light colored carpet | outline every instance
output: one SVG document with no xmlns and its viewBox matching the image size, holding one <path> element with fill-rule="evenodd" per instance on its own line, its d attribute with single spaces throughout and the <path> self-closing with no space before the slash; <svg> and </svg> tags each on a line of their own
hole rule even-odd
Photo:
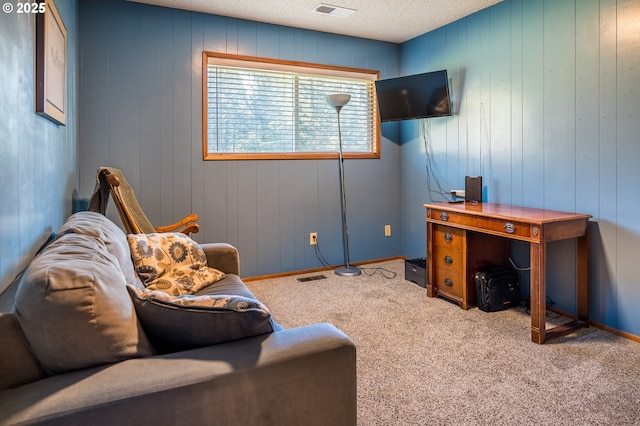
<svg viewBox="0 0 640 426">
<path fill-rule="evenodd" d="M 287 328 L 320 322 L 331 322 L 352 338 L 357 347 L 358 391 L 358 425 L 473 425 L 477 424 L 612 425 L 640 424 L 640 344 L 594 328 L 583 329 L 543 345 L 533 344 L 530 339 L 530 316 L 521 308 L 495 313 L 485 313 L 476 308 L 466 311 L 444 300 L 428 298 L 425 289 L 404 279 L 404 261 L 394 260 L 365 267 L 383 267 L 398 274 L 392 280 L 378 274 L 348 278 L 335 276 L 333 271 L 322 272 L 328 279 L 300 283 L 296 276 L 247 282 L 253 293 L 269 307 L 275 319 Z"/>
</svg>

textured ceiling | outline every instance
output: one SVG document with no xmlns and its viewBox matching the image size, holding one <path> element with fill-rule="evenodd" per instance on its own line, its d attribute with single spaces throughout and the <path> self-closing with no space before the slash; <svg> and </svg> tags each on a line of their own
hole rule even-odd
<svg viewBox="0 0 640 426">
<path fill-rule="evenodd" d="M 330 0 L 326 1 L 312 0 L 134 0 L 130 1 L 225 16 L 261 22 L 397 43 L 403 42 L 433 30 L 502 1 L 503 0 Z M 345 18 L 326 15 L 313 12 L 320 3 L 356 10 L 353 14 Z"/>
</svg>

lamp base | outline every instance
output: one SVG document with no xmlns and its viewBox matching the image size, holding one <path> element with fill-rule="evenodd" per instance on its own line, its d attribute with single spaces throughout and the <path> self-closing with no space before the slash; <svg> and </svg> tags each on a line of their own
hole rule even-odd
<svg viewBox="0 0 640 426">
<path fill-rule="evenodd" d="M 348 266 L 341 266 L 336 268 L 335 273 L 336 275 L 349 277 L 361 275 L 362 272 L 360 268 L 356 266 L 350 265 Z"/>
</svg>

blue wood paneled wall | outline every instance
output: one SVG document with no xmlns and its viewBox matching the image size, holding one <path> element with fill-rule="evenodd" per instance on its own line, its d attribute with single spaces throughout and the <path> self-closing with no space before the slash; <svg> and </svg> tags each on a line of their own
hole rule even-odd
<svg viewBox="0 0 640 426">
<path fill-rule="evenodd" d="M 228 161 L 202 161 L 201 56 L 204 50 L 381 70 L 381 77 L 396 76 L 399 70 L 399 45 L 321 33 L 121 1 L 100 0 L 80 3 L 81 58 L 81 122 L 82 158 L 80 169 L 83 197 L 89 197 L 95 183 L 95 171 L 99 165 L 110 165 L 123 170 L 151 221 L 158 225 L 169 224 L 191 212 L 200 214 L 202 230 L 193 237 L 200 242 L 226 241 L 234 244 L 240 251 L 242 276 L 256 276 L 319 267 L 313 247 L 309 245 L 309 232 L 318 232 L 320 249 L 330 263 L 338 264 L 343 260 L 338 167 L 336 160 Z M 366 260 L 398 255 L 400 251 L 400 146 L 384 138 L 379 160 L 351 160 L 345 162 L 347 190 L 351 261 Z M 392 237 L 384 237 L 384 224 L 392 224 Z M 118 222 L 115 209 L 111 209 L 108 216 Z"/>
<path fill-rule="evenodd" d="M 457 110 L 454 117 L 423 122 L 405 122 L 401 130 L 402 246 L 404 255 L 415 256 L 425 253 L 424 212 L 419 201 L 429 201 L 425 181 L 425 134 L 433 148 L 432 165 L 445 189 L 464 188 L 464 175 L 483 175 L 487 201 L 592 214 L 590 257 L 592 261 L 590 280 L 592 319 L 604 325 L 640 336 L 640 281 L 637 264 L 640 259 L 640 189 L 640 90 L 640 0 L 507 0 L 497 5 L 403 44 L 401 54 L 401 74 L 410 74 L 439 69 L 448 69 Z M 548 294 L 562 310 L 575 311 L 574 243 L 552 243 L 549 249 Z M 528 247 L 516 245 L 512 250 L 514 259 L 522 266 L 528 266 Z M 522 273 L 524 284 L 528 287 L 528 275 Z"/>
<path fill-rule="evenodd" d="M 33 15 L 1 12 L 0 17 L 0 133 L 2 139 L 0 143 L 0 293 L 6 288 L 52 232 L 56 231 L 71 212 L 73 194 L 78 192 L 77 97 L 78 63 L 77 6 L 76 0 L 56 0 L 55 3 L 67 30 L 67 126 L 59 126 L 35 113 L 35 20 Z"/>
<path fill-rule="evenodd" d="M 487 201 L 589 213 L 595 216 L 591 226 L 591 311 L 594 321 L 640 336 L 640 322 L 634 308 L 640 300 L 640 289 L 634 266 L 640 244 L 640 226 L 635 219 L 639 201 L 636 186 L 640 156 L 637 83 L 640 71 L 640 6 L 638 0 L 509 0 L 405 43 L 397 45 L 119 1 L 98 1 L 80 4 L 81 69 L 81 194 L 89 197 L 98 165 L 108 164 L 124 169 L 152 221 L 164 225 L 192 211 L 201 214 L 203 229 L 195 238 L 200 241 L 228 241 L 240 248 L 243 276 L 270 274 L 319 266 L 308 240 L 308 232 L 319 232 L 321 248 L 333 264 L 341 261 L 341 248 L 337 164 L 329 160 L 205 162 L 201 159 L 201 51 L 206 50 L 377 69 L 383 78 L 444 68 L 449 70 L 457 113 L 451 118 L 383 125 L 382 159 L 348 161 L 347 172 L 352 260 L 363 260 L 402 254 L 409 257 L 425 256 L 423 202 L 430 201 L 425 184 L 425 137 L 431 146 L 433 168 L 445 189 L 462 188 L 465 175 L 483 174 Z M 562 242 L 550 246 L 549 295 L 562 310 L 575 310 L 574 243 Z M 512 249 L 513 259 L 524 267 L 528 261 L 528 247 L 516 244 Z M 393 237 L 383 238 L 383 225 L 391 223 Z M 526 292 L 528 279 L 522 274 Z"/>
</svg>

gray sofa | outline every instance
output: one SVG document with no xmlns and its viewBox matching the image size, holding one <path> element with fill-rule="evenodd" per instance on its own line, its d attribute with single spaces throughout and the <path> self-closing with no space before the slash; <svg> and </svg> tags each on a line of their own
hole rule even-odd
<svg viewBox="0 0 640 426">
<path fill-rule="evenodd" d="M 39 253 L 24 272 L 0 297 L 0 424 L 101 425 L 356 425 L 356 365 L 355 346 L 347 336 L 330 324 L 325 323 L 284 330 L 274 321 L 266 307 L 257 301 L 238 276 L 239 266 L 237 250 L 228 244 L 202 244 L 208 264 L 225 273 L 222 279 L 202 290 L 202 296 L 223 304 L 211 309 L 178 305 L 161 300 L 136 299 L 135 288 L 143 288 L 135 272 L 125 233 L 99 213 L 82 212 L 72 215 L 56 234 L 54 240 Z M 239 323 L 238 330 L 228 331 Z"/>
</svg>

